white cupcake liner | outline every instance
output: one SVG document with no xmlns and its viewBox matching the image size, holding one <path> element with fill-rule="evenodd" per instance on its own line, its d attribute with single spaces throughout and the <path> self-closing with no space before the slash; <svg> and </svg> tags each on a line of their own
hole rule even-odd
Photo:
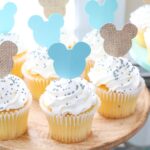
<svg viewBox="0 0 150 150">
<path fill-rule="evenodd" d="M 142 80 L 142 82 L 139 88 L 133 92 L 131 93 L 120 93 L 108 91 L 101 90 L 100 88 L 97 89 L 97 93 L 99 96 L 101 100 L 101 105 L 99 109 L 99 112 L 104 116 L 110 118 L 123 118 L 128 116 L 134 113 L 136 108 L 136 102 L 140 93 L 145 85 L 145 84 Z"/>
<path fill-rule="evenodd" d="M 32 97 L 30 96 L 29 96 L 27 104 L 22 108 L 20 109 L 8 112 L 0 112 L 0 140 L 7 140 L 16 138 L 22 135 L 27 129 L 27 120 L 29 109 L 31 105 L 32 101 Z"/>
<path fill-rule="evenodd" d="M 50 135 L 52 138 L 58 141 L 65 143 L 72 143 L 79 142 L 84 140 L 88 137 L 91 132 L 91 127 L 93 118 L 95 113 L 97 109 L 97 106 L 95 106 L 90 110 L 84 113 L 77 115 L 78 116 L 72 115 L 68 115 L 64 116 L 60 115 L 56 115 L 49 111 L 43 104 L 42 98 L 40 101 L 40 105 L 42 109 L 46 115 L 49 125 Z"/>
</svg>

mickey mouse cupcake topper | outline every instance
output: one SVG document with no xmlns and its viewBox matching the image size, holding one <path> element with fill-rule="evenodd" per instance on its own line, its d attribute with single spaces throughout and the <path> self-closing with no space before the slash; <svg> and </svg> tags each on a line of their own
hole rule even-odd
<svg viewBox="0 0 150 150">
<path fill-rule="evenodd" d="M 100 33 L 102 37 L 104 40 L 104 49 L 106 53 L 110 55 L 115 57 L 119 57 L 123 56 L 128 53 L 132 45 L 132 39 L 136 36 L 137 32 L 137 29 L 135 25 L 128 23 L 130 24 L 126 24 L 122 30 L 116 30 L 116 27 L 112 24 L 107 24 L 102 27 Z"/>
<path fill-rule="evenodd" d="M 36 42 L 40 45 L 44 47 L 50 48 L 49 47 L 53 44 L 59 42 L 60 34 L 60 30 L 61 28 L 64 24 L 64 20 L 62 15 L 55 13 L 57 14 L 53 14 L 49 16 L 48 20 L 44 21 L 40 16 L 33 16 L 30 18 L 28 23 L 30 28 L 33 30 L 33 35 Z"/>
<path fill-rule="evenodd" d="M 0 72 L 0 78 L 2 78 L 9 74 L 11 72 L 13 65 L 13 55 L 14 57 L 17 53 L 18 49 L 17 47 L 13 42 L 9 41 L 7 41 L 3 42 L 0 46 L 0 69 L 1 67 Z"/>
<path fill-rule="evenodd" d="M 45 16 L 48 18 L 49 16 L 50 15 L 56 12 L 61 14 L 64 15 L 65 15 L 66 10 L 65 9 L 66 3 L 67 5 L 68 0 L 39 0 L 40 3 L 43 7 Z"/>
<path fill-rule="evenodd" d="M 89 22 L 92 27 L 98 29 L 100 29 L 104 24 L 108 23 L 112 23 L 114 19 L 115 15 L 115 12 L 117 8 L 117 0 L 104 0 L 104 2 L 102 3 L 98 2 L 98 0 L 89 0 L 86 5 L 85 8 L 85 9 L 87 13 L 89 18 Z"/>
<path fill-rule="evenodd" d="M 83 42 L 78 42 L 73 48 L 68 50 L 64 44 L 58 43 L 57 43 L 53 45 L 49 48 L 48 53 L 50 57 L 50 58 L 54 60 L 54 67 L 56 72 L 59 76 L 63 78 L 72 79 L 78 77 L 83 73 L 86 63 L 86 57 L 90 54 L 91 50 L 88 44 L 87 44 Z"/>
</svg>

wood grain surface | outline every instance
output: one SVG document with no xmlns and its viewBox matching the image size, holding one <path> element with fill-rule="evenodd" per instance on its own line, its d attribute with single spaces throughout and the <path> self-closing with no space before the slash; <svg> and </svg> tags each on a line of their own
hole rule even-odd
<svg viewBox="0 0 150 150">
<path fill-rule="evenodd" d="M 139 130 L 144 124 L 148 116 L 150 108 L 150 98 L 149 91 L 145 88 L 141 94 L 140 95 L 138 100 L 136 112 L 130 117 L 124 119 L 114 120 L 106 119 L 101 116 L 98 114 L 96 114 L 93 123 L 92 130 L 93 132 L 91 136 L 87 138 L 87 140 L 83 142 L 75 144 L 62 144 L 57 142 L 50 139 L 48 135 L 48 125 L 46 119 L 44 115 L 41 111 L 37 102 L 33 102 L 33 105 L 30 112 L 29 119 L 29 128 L 27 133 L 21 137 L 15 140 L 9 141 L 1 141 L 0 144 L 0 150 L 49 150 L 47 149 L 54 150 L 79 150 L 77 149 L 84 150 L 90 149 L 97 150 L 103 150 L 112 148 L 126 141 L 138 132 Z"/>
</svg>

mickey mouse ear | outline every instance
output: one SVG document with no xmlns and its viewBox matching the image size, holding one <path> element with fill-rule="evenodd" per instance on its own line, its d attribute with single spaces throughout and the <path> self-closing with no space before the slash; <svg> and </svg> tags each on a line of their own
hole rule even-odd
<svg viewBox="0 0 150 150">
<path fill-rule="evenodd" d="M 43 21 L 43 20 L 40 16 L 34 15 L 36 16 L 33 16 L 29 19 L 28 24 L 31 29 L 36 28 L 37 30 L 37 27 L 42 25 Z"/>
<path fill-rule="evenodd" d="M 130 23 L 128 24 L 126 24 L 123 29 L 123 30 L 126 34 L 127 32 L 130 39 L 131 37 L 131 39 L 135 37 L 137 34 L 137 27 L 134 25 Z"/>
<path fill-rule="evenodd" d="M 61 58 L 62 56 L 65 52 L 66 48 L 64 44 L 60 43 L 55 43 L 57 44 L 53 44 L 48 50 L 48 54 L 50 58 L 57 61 L 57 60 L 61 61 Z"/>
<path fill-rule="evenodd" d="M 81 57 L 83 59 L 89 56 L 89 55 L 91 51 L 91 49 L 89 45 L 83 42 L 80 42 L 76 44 L 73 49 L 77 50 L 72 52 L 77 53 L 75 54 L 79 56 L 77 57 Z"/>
<path fill-rule="evenodd" d="M 0 49 L 7 51 L 7 52 L 10 51 L 11 55 L 12 56 L 16 55 L 18 50 L 18 48 L 15 43 L 14 43 L 10 41 L 6 41 L 2 43 L 0 47 Z"/>
<path fill-rule="evenodd" d="M 98 6 L 96 1 L 89 1 L 85 8 L 85 9 L 87 12 L 88 13 L 92 14 L 93 13 L 94 14 L 93 8 L 98 11 L 99 7 L 100 6 Z"/>
<path fill-rule="evenodd" d="M 109 38 L 112 33 L 113 35 L 116 30 L 115 26 L 112 24 L 107 24 L 105 25 L 101 28 L 100 33 L 102 37 L 103 38 L 105 39 Z"/>
<path fill-rule="evenodd" d="M 15 4 L 13 3 L 7 3 L 4 7 L 4 9 L 8 12 L 12 12 L 10 13 L 15 14 L 17 12 L 17 8 Z"/>
</svg>

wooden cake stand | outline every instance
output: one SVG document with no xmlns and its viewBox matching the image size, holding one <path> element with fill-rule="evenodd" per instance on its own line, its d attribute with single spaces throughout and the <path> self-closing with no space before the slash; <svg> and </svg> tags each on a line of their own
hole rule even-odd
<svg viewBox="0 0 150 150">
<path fill-rule="evenodd" d="M 97 114 L 96 115 L 93 122 L 92 130 L 93 132 L 91 136 L 90 136 L 83 142 L 75 144 L 62 144 L 52 140 L 48 137 L 48 125 L 45 117 L 41 111 L 38 105 L 38 102 L 33 102 L 33 104 L 29 117 L 29 128 L 28 133 L 27 133 L 23 136 L 22 137 L 15 140 L 7 141 L 1 141 L 0 144 L 0 150 L 79 150 L 77 149 L 84 150 L 90 149 L 99 150 L 103 150 L 110 149 L 126 141 L 138 132 L 142 127 L 147 119 L 149 113 L 150 107 L 150 98 L 149 91 L 145 88 L 140 95 L 138 100 L 136 112 L 130 117 L 123 119 L 116 120 L 106 119 L 101 116 Z"/>
</svg>

